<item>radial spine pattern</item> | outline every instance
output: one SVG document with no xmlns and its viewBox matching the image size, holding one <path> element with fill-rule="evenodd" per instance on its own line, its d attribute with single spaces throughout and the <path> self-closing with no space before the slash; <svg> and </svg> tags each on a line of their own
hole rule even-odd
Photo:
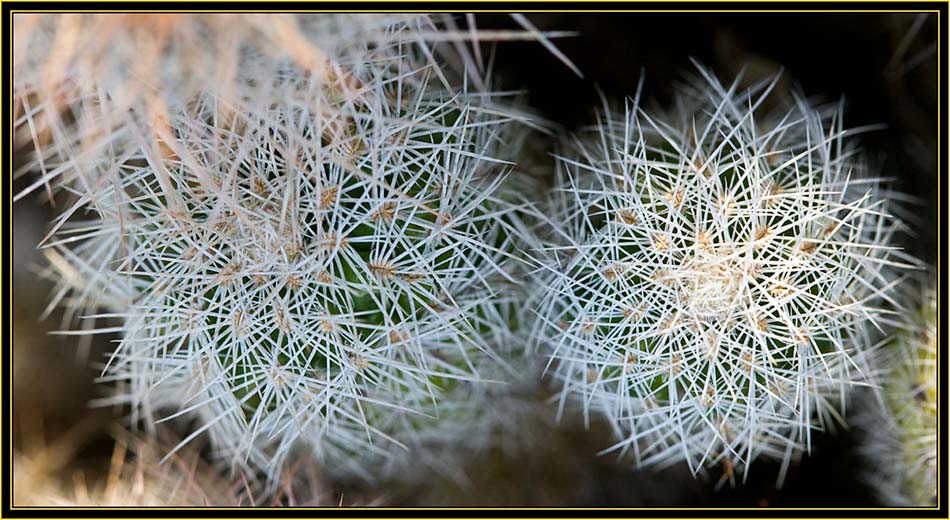
<svg viewBox="0 0 950 520">
<path fill-rule="evenodd" d="M 695 471 L 718 462 L 724 467 L 726 479 L 759 455 L 789 460 L 835 412 L 830 400 L 869 380 L 867 360 L 875 324 L 883 318 L 879 308 L 894 284 L 890 269 L 907 263 L 890 243 L 898 222 L 889 215 L 885 196 L 846 136 L 839 107 L 818 110 L 802 99 L 768 112 L 762 108 L 774 83 L 763 82 L 741 91 L 738 81 L 726 87 L 701 68 L 699 76 L 680 89 L 674 108 L 663 112 L 644 110 L 634 98 L 623 113 L 601 113 L 595 125 L 564 143 L 558 160 L 557 185 L 548 207 L 548 243 L 534 301 L 539 317 L 534 334 L 555 378 L 563 383 L 562 402 L 580 403 L 585 412 L 605 415 L 621 439 L 613 449 L 630 452 L 640 463 L 666 465 L 686 460 Z"/>
<path fill-rule="evenodd" d="M 519 219 L 519 203 L 506 187 L 527 117 L 496 94 L 468 87 L 469 75 L 439 66 L 424 38 L 433 36 L 431 22 L 396 18 L 366 37 L 366 17 L 305 18 L 292 35 L 320 42 L 327 31 L 338 36 L 337 53 L 308 54 L 307 68 L 294 53 L 263 53 L 251 44 L 239 45 L 237 68 L 226 90 L 201 83 L 179 93 L 161 90 L 162 111 L 151 112 L 131 100 L 120 125 L 103 127 L 88 111 L 126 91 L 125 84 L 99 84 L 58 106 L 46 99 L 47 116 L 71 109 L 77 125 L 94 127 L 95 144 L 72 153 L 66 138 L 37 139 L 36 166 L 50 167 L 32 189 L 46 183 L 72 200 L 45 243 L 60 289 L 56 296 L 87 319 L 111 319 L 113 325 L 78 332 L 121 332 L 121 339 L 103 370 L 103 380 L 115 382 L 119 392 L 106 402 L 128 403 L 145 425 L 180 416 L 197 417 L 197 428 L 182 444 L 207 431 L 219 458 L 275 483 L 289 454 L 312 451 L 331 473 L 379 475 L 366 465 L 429 436 L 440 415 L 463 406 L 456 387 L 511 373 L 505 358 L 519 323 L 517 255 L 528 232 Z"/>
</svg>

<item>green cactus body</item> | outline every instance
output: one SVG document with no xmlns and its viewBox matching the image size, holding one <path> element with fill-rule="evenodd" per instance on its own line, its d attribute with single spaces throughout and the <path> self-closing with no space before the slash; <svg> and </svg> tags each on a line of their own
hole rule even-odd
<svg viewBox="0 0 950 520">
<path fill-rule="evenodd" d="M 905 323 L 881 349 L 879 364 L 883 372 L 880 391 L 884 407 L 876 399 L 866 404 L 854 422 L 865 432 L 861 451 L 871 467 L 866 479 L 884 504 L 890 506 L 930 506 L 935 504 L 937 475 L 937 317 L 935 292 L 931 290 L 923 296 L 924 303 L 908 317 Z"/>
</svg>

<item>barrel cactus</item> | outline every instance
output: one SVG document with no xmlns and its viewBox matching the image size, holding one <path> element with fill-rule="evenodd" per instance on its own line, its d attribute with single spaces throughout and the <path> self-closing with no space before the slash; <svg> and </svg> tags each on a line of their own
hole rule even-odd
<svg viewBox="0 0 950 520">
<path fill-rule="evenodd" d="M 517 257 L 528 231 L 520 221 L 518 196 L 508 193 L 508 179 L 528 118 L 499 95 L 472 87 L 463 72 L 441 66 L 423 41 L 431 25 L 395 18 L 372 38 L 358 39 L 354 17 L 331 17 L 347 51 L 328 56 L 320 75 L 285 53 L 274 56 L 241 46 L 236 76 L 226 94 L 202 84 L 152 118 L 128 119 L 101 146 L 77 156 L 38 140 L 38 160 L 57 161 L 40 180 L 74 197 L 71 205 L 55 223 L 45 246 L 60 288 L 56 296 L 90 319 L 108 319 L 111 323 L 77 333 L 118 332 L 122 337 L 103 369 L 103 380 L 116 383 L 117 393 L 103 402 L 130 404 L 134 421 L 148 425 L 181 416 L 196 417 L 197 428 L 178 447 L 207 432 L 219 459 L 275 485 L 289 455 L 312 452 L 330 474 L 374 476 L 378 459 L 418 442 L 443 411 L 458 409 L 459 387 L 497 382 L 512 371 L 505 358 L 519 324 Z M 299 34 L 323 34 L 305 21 Z"/>
<path fill-rule="evenodd" d="M 836 414 L 835 400 L 854 386 L 867 384 L 875 326 L 886 317 L 881 307 L 895 281 L 891 272 L 908 261 L 890 242 L 899 222 L 888 214 L 887 199 L 843 128 L 841 107 L 816 108 L 800 98 L 769 111 L 762 108 L 775 82 L 760 82 L 747 89 L 722 84 L 702 67 L 698 75 L 678 91 L 676 103 L 669 111 L 647 111 L 633 98 L 622 113 L 599 113 L 597 124 L 566 140 L 559 155 L 556 186 L 548 206 L 547 243 L 535 293 L 537 347 L 550 359 L 550 372 L 562 385 L 562 402 L 579 403 L 586 414 L 602 414 L 613 426 L 620 440 L 610 448 L 632 455 L 639 464 L 660 466 L 686 461 L 695 473 L 714 463 L 723 466 L 723 480 L 744 475 L 749 462 L 759 456 L 789 461 L 809 445 L 810 434 Z"/>
</svg>

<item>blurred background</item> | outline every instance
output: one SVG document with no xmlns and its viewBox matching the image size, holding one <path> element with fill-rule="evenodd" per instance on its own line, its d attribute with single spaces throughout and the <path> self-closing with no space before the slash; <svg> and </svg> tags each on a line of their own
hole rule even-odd
<svg viewBox="0 0 950 520">
<path fill-rule="evenodd" d="M 690 57 L 710 67 L 728 83 L 742 70 L 749 82 L 783 71 L 779 89 L 798 89 L 810 97 L 831 102 L 845 99 L 845 127 L 883 123 L 883 129 L 860 136 L 863 147 L 898 190 L 914 198 L 903 202 L 915 233 L 902 244 L 913 254 L 933 264 L 937 253 L 937 17 L 932 14 L 627 13 L 528 13 L 527 18 L 541 30 L 575 31 L 575 36 L 555 40 L 557 47 L 585 74 L 582 80 L 537 43 L 502 43 L 496 53 L 496 75 L 508 87 L 525 89 L 529 104 L 566 130 L 589 123 L 600 89 L 609 101 L 632 95 L 643 76 L 645 98 L 661 106 L 670 103 L 671 87 L 691 68 Z M 467 485 L 436 478 L 422 486 L 392 481 L 375 486 L 319 481 L 309 502 L 298 497 L 295 502 L 308 505 L 381 505 L 740 506 L 847 507 L 876 505 L 870 492 L 858 478 L 861 462 L 853 450 L 858 433 L 843 428 L 816 436 L 812 454 L 790 470 L 781 489 L 774 488 L 780 465 L 764 462 L 753 464 L 749 481 L 716 487 L 723 475 L 715 470 L 695 481 L 685 468 L 673 467 L 661 472 L 637 471 L 610 455 L 596 455 L 611 439 L 603 427 L 540 420 L 526 425 L 536 442 L 512 454 L 488 452 L 469 463 Z M 104 392 L 92 383 L 97 374 L 88 360 L 101 360 L 113 338 L 102 337 L 78 350 L 75 337 L 50 336 L 49 331 L 67 328 L 60 310 L 43 317 L 53 286 L 36 275 L 46 262 L 35 249 L 56 210 L 36 197 L 14 204 L 13 299 L 15 469 L 18 506 L 35 502 L 42 493 L 75 503 L 135 473 L 116 467 L 134 441 L 117 442 L 113 419 L 124 411 L 89 407 L 88 402 Z M 477 19 L 481 28 L 520 28 L 507 14 L 482 14 Z M 189 474 L 193 478 L 203 453 L 197 450 Z M 32 181 L 28 175 L 14 183 L 14 193 Z M 23 161 L 23 149 L 13 159 Z"/>
</svg>

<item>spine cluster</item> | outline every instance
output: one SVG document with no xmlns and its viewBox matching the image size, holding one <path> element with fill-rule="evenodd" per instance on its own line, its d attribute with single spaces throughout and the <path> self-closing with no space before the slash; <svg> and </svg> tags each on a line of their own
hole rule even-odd
<svg viewBox="0 0 950 520">
<path fill-rule="evenodd" d="M 107 402 L 130 404 L 134 418 L 148 425 L 181 416 L 198 417 L 198 426 L 178 447 L 207 431 L 218 458 L 274 483 L 291 453 L 310 451 L 334 473 L 369 475 L 365 465 L 437 434 L 438 417 L 469 408 L 458 388 L 508 378 L 519 316 L 516 256 L 529 232 L 519 219 L 518 195 L 509 193 L 506 180 L 526 127 L 524 114 L 505 106 L 500 96 L 468 87 L 467 77 L 435 65 L 418 39 L 422 25 L 391 21 L 375 39 L 351 41 L 365 28 L 348 26 L 353 18 L 336 17 L 331 33 L 352 38 L 332 59 L 317 55 L 318 46 L 293 45 L 313 50 L 306 68 L 295 55 L 274 59 L 242 45 L 228 97 L 208 85 L 194 85 L 182 103 L 166 103 L 161 114 L 120 125 L 81 155 L 54 165 L 42 180 L 74 196 L 73 205 L 58 219 L 46 245 L 59 267 L 60 294 L 86 315 L 119 323 L 86 331 L 123 333 L 103 370 L 103 380 L 116 383 L 119 392 Z M 132 87 L 106 77 L 93 89 L 108 102 Z M 67 143 L 38 141 L 37 163 L 58 156 Z M 68 99 L 81 127 L 95 99 Z M 293 38 L 322 32 L 303 24 Z M 474 416 L 455 417 L 460 424 Z"/>
<path fill-rule="evenodd" d="M 555 378 L 563 383 L 562 397 L 608 417 L 621 438 L 613 448 L 631 453 L 641 463 L 664 465 L 686 460 L 695 471 L 720 462 L 731 479 L 734 470 L 761 455 L 786 460 L 809 443 L 809 434 L 834 413 L 831 398 L 868 381 L 873 326 L 882 319 L 881 306 L 894 284 L 888 268 L 903 261 L 890 242 L 898 223 L 888 213 L 887 201 L 847 136 L 839 109 L 818 109 L 799 99 L 777 112 L 762 109 L 772 83 L 740 91 L 736 83 L 724 86 L 702 69 L 702 76 L 680 91 L 676 107 L 665 113 L 648 112 L 633 99 L 622 114 L 601 113 L 597 125 L 566 142 L 558 158 L 557 183 L 549 208 L 549 243 L 536 298 L 540 318 L 535 330 Z"/>
</svg>

